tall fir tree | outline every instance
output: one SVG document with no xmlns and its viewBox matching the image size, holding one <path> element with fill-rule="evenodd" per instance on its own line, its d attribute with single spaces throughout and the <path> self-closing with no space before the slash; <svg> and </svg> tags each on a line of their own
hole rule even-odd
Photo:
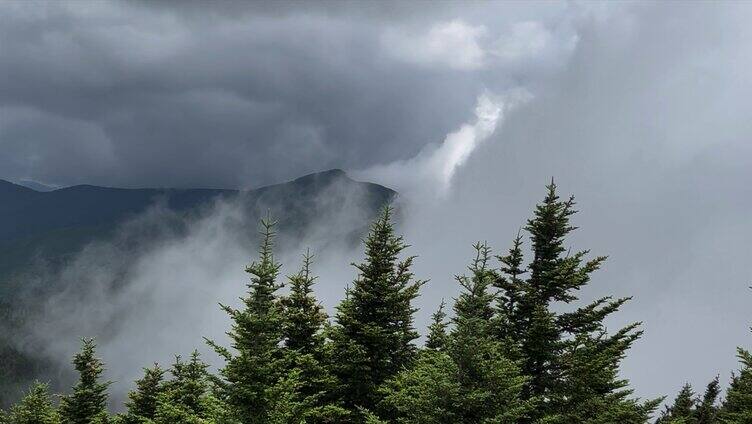
<svg viewBox="0 0 752 424">
<path fill-rule="evenodd" d="M 218 345 L 210 340 L 209 344 L 225 359 L 225 365 L 220 371 L 224 381 L 222 388 L 222 396 L 236 412 L 241 422 L 245 424 L 267 422 L 276 400 L 271 398 L 269 390 L 278 389 L 284 376 L 285 366 L 284 353 L 281 347 L 283 340 L 283 317 L 280 304 L 276 293 L 282 286 L 277 280 L 281 265 L 275 261 L 273 250 L 276 223 L 268 217 L 261 220 L 261 240 L 258 260 L 253 262 L 245 271 L 251 275 L 247 295 L 242 299 L 243 307 L 238 309 L 222 305 L 232 320 L 232 326 L 229 332 L 232 350 Z"/>
<path fill-rule="evenodd" d="M 741 365 L 741 369 L 733 376 L 724 401 L 718 414 L 719 422 L 723 424 L 752 424 L 752 353 L 746 350 L 739 348 L 738 355 Z"/>
<path fill-rule="evenodd" d="M 108 396 L 107 391 L 110 383 L 99 381 L 105 365 L 96 356 L 96 346 L 93 339 L 83 339 L 81 351 L 74 356 L 73 363 L 76 370 L 79 374 L 79 380 L 73 388 L 73 392 L 69 395 L 62 397 L 59 410 L 62 424 L 91 424 L 97 422 L 107 422 L 108 417 L 106 408 Z"/>
<path fill-rule="evenodd" d="M 495 294 L 490 291 L 499 274 L 490 265 L 491 251 L 486 243 L 478 243 L 473 246 L 475 251 L 475 257 L 469 267 L 470 276 L 463 275 L 455 277 L 463 289 L 454 303 L 453 331 L 450 335 L 448 351 L 457 367 L 461 396 L 461 407 L 457 414 L 459 423 L 513 423 L 526 417 L 534 400 L 522 400 L 522 391 L 528 379 L 522 375 L 516 363 L 507 356 L 503 344 L 494 338 L 492 329 Z"/>
<path fill-rule="evenodd" d="M 336 324 L 329 333 L 333 341 L 334 371 L 342 383 L 339 392 L 344 405 L 351 410 L 373 409 L 380 399 L 377 389 L 383 382 L 395 375 L 413 360 L 417 349 L 413 342 L 418 336 L 413 326 L 413 316 L 416 310 L 412 305 L 423 282 L 415 280 L 411 270 L 414 257 L 398 260 L 406 245 L 401 237 L 395 234 L 392 219 L 392 208 L 386 207 L 379 218 L 373 223 L 365 242 L 365 261 L 354 265 L 360 273 L 346 293 L 346 297 L 337 308 Z"/>
<path fill-rule="evenodd" d="M 525 323 L 518 315 L 520 303 L 525 285 L 523 277 L 526 272 L 523 264 L 524 256 L 522 249 L 522 238 L 519 230 L 507 255 L 497 257 L 501 265 L 493 286 L 498 289 L 493 329 L 497 339 L 502 341 L 510 357 L 519 360 L 520 354 L 514 350 L 520 345 L 521 335 L 525 333 L 522 327 Z"/>
<path fill-rule="evenodd" d="M 299 272 L 288 277 L 290 293 L 281 299 L 283 310 L 283 338 L 287 350 L 286 355 L 288 372 L 297 375 L 296 381 L 289 381 L 287 386 L 294 385 L 299 397 L 305 420 L 309 423 L 319 423 L 338 422 L 347 415 L 347 411 L 339 406 L 333 394 L 338 382 L 328 366 L 328 352 L 323 331 L 327 319 L 327 315 L 313 293 L 313 286 L 316 279 L 311 270 L 313 256 L 308 250 L 303 258 L 303 264 Z"/>
<path fill-rule="evenodd" d="M 579 253 L 571 257 L 565 256 L 564 237 L 574 229 L 568 221 L 573 213 L 574 199 L 562 202 L 556 194 L 556 188 L 553 182 L 548 187 L 548 192 L 543 202 L 536 206 L 535 215 L 528 223 L 526 229 L 530 233 L 533 251 L 533 259 L 529 266 L 530 276 L 525 288 L 524 295 L 520 301 L 520 310 L 518 316 L 523 322 L 515 327 L 523 329 L 524 338 L 520 347 L 524 356 L 523 369 L 531 378 L 529 389 L 531 396 L 541 396 L 550 401 L 556 396 L 555 390 L 562 371 L 558 359 L 563 350 L 563 329 L 558 326 L 556 314 L 550 310 L 551 303 L 555 301 L 569 302 L 575 300 L 570 290 L 578 289 L 587 282 L 589 271 L 596 268 L 604 258 L 599 258 L 587 264 L 588 269 L 579 269 L 584 252 Z"/>
<path fill-rule="evenodd" d="M 48 385 L 37 382 L 35 382 L 23 398 L 15 405 L 10 410 L 7 415 L 1 418 L 0 422 L 6 424 L 60 424 L 60 417 L 52 401 Z"/>
<path fill-rule="evenodd" d="M 283 336 L 285 345 L 289 348 L 302 353 L 316 353 L 320 351 L 324 339 L 320 332 L 327 319 L 327 315 L 313 293 L 313 286 L 316 278 L 311 272 L 312 256 L 308 250 L 303 258 L 303 264 L 301 269 L 298 273 L 288 277 L 290 293 L 280 301 L 284 309 L 284 332 Z"/>
<path fill-rule="evenodd" d="M 632 344 L 641 335 L 635 323 L 608 336 L 605 330 L 604 320 L 619 309 L 629 298 L 613 299 L 606 297 L 568 313 L 560 313 L 561 305 L 577 301 L 576 292 L 589 283 L 591 274 L 599 268 L 606 257 L 586 258 L 588 251 L 582 251 L 571 254 L 565 246 L 565 238 L 576 228 L 570 224 L 570 217 L 576 212 L 574 198 L 562 201 L 556 193 L 556 187 L 552 180 L 544 199 L 536 208 L 525 228 L 530 235 L 533 256 L 527 268 L 527 278 L 523 280 L 521 241 L 519 235 L 508 255 L 501 257 L 501 275 L 496 284 L 500 291 L 500 300 L 497 307 L 497 336 L 501 342 L 513 343 L 509 351 L 518 353 L 524 375 L 530 378 L 525 390 L 525 398 L 541 400 L 529 422 L 544 418 L 551 422 L 644 422 L 657 404 L 658 400 L 641 403 L 630 397 L 632 393 L 626 381 L 618 378 L 619 364 Z"/>
<path fill-rule="evenodd" d="M 140 379 L 136 381 L 136 389 L 128 394 L 128 400 L 126 403 L 127 412 L 120 421 L 124 424 L 139 424 L 148 419 L 154 420 L 157 409 L 158 401 L 161 395 L 165 391 L 164 376 L 164 371 L 155 363 L 153 367 L 144 369 L 144 376 Z"/>
</svg>

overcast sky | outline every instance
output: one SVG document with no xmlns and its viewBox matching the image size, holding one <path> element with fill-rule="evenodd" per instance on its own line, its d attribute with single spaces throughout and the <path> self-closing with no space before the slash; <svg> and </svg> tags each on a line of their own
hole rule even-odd
<svg viewBox="0 0 752 424">
<path fill-rule="evenodd" d="M 463 270 L 473 240 L 486 239 L 498 250 L 506 249 L 553 175 L 564 194 L 574 193 L 580 202 L 574 246 L 611 256 L 585 296 L 611 294 L 636 296 L 613 324 L 642 320 L 647 334 L 632 351 L 623 369 L 642 396 L 673 394 L 686 380 L 700 387 L 720 372 L 725 379 L 735 366 L 734 346 L 750 344 L 752 261 L 752 188 L 752 79 L 752 6 L 748 3 L 509 2 L 425 3 L 345 2 L 249 4 L 245 2 L 8 2 L 0 5 L 0 178 L 32 180 L 53 185 L 90 184 L 130 187 L 150 186 L 247 188 L 290 179 L 312 171 L 336 167 L 398 189 L 410 207 L 404 230 L 419 259 L 417 275 L 433 279 L 420 305 L 430 308 L 454 290 L 450 276 Z"/>
</svg>

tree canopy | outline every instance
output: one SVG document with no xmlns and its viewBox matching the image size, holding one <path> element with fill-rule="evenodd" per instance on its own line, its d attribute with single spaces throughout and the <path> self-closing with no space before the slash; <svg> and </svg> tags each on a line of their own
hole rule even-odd
<svg viewBox="0 0 752 424">
<path fill-rule="evenodd" d="M 573 196 L 562 200 L 553 181 L 528 221 L 503 254 L 495 255 L 488 242 L 475 243 L 466 271 L 454 277 L 459 291 L 452 303 L 441 300 L 421 344 L 415 327 L 416 301 L 424 282 L 411 271 L 416 257 L 407 254 L 408 245 L 396 231 L 393 208 L 387 206 L 365 235 L 363 260 L 354 264 L 355 275 L 331 319 L 315 297 L 315 261 L 307 250 L 298 271 L 280 278 L 281 266 L 275 256 L 275 222 L 269 218 L 262 220 L 258 253 L 246 270 L 248 277 L 239 307 L 219 306 L 229 315 L 229 346 L 206 340 L 223 362 L 214 373 L 195 350 L 186 360 L 178 356 L 167 370 L 156 364 L 146 369 L 129 394 L 122 413 L 113 415 L 108 409 L 108 382 L 93 339 L 84 339 L 72 362 L 80 378 L 67 394 L 55 398 L 44 383 L 35 383 L 18 403 L 0 415 L 1 424 L 225 424 L 288 423 L 511 424 L 626 423 L 695 424 L 752 424 L 752 353 L 739 347 L 740 369 L 735 372 L 724 395 L 719 378 L 713 379 L 699 396 L 688 383 L 667 403 L 658 417 L 652 417 L 663 399 L 640 400 L 620 373 L 621 362 L 642 334 L 641 323 L 632 323 L 610 332 L 604 322 L 631 299 L 607 297 L 589 300 L 580 298 L 583 288 L 592 282 L 607 258 L 571 248 L 568 239 L 576 227 L 571 222 L 576 212 Z"/>
</svg>

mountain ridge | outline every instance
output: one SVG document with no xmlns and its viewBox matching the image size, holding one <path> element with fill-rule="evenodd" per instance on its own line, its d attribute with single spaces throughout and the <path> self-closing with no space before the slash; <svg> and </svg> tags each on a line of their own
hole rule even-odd
<svg viewBox="0 0 752 424">
<path fill-rule="evenodd" d="M 254 191 L 260 189 L 295 182 L 301 180 L 306 180 L 316 178 L 346 178 L 354 182 L 361 182 L 351 178 L 347 172 L 340 168 L 334 168 L 326 170 L 313 172 L 288 180 L 276 183 L 268 184 L 253 188 L 245 189 L 215 188 L 217 187 L 190 187 L 186 188 L 174 187 L 122 187 L 91 184 L 85 183 L 59 187 L 54 188 L 50 186 L 46 186 L 32 181 L 22 180 L 15 182 L 8 179 L 0 178 L 0 191 L 3 185 L 10 186 L 26 191 L 41 193 L 45 193 L 83 187 L 120 190 L 169 190 L 173 191 L 188 190 L 212 190 L 234 192 Z M 26 183 L 32 183 L 41 187 L 39 188 L 31 187 Z M 376 185 L 388 188 L 384 186 L 376 183 L 368 182 L 363 183 Z M 46 189 L 41 189 L 42 185 Z"/>
<path fill-rule="evenodd" d="M 305 175 L 289 181 L 248 190 L 212 189 L 117 188 L 88 185 L 78 185 L 42 192 L 0 179 L 0 318 L 0 334 L 13 334 L 55 294 L 67 289 L 82 289 L 77 281 L 60 278 L 68 265 L 74 263 L 87 246 L 100 241 L 115 247 L 120 259 L 138 256 L 140 251 L 149 249 L 161 236 L 161 229 L 171 235 L 187 234 L 196 220 L 211 216 L 221 197 L 244 216 L 239 222 L 233 222 L 233 230 L 249 241 L 257 235 L 255 221 L 269 213 L 277 220 L 280 240 L 311 240 L 305 236 L 319 236 L 323 226 L 325 239 L 356 242 L 364 233 L 381 208 L 396 196 L 396 191 L 374 183 L 355 181 L 339 168 Z M 21 389 L 35 379 L 48 380 L 54 374 L 59 379 L 59 364 L 36 351 L 29 351 L 18 346 L 13 337 L 0 340 L 0 407 L 8 405 L 17 399 Z M 137 218 L 156 204 L 171 211 L 146 215 L 149 224 L 144 231 L 130 233 L 129 220 Z M 131 262 L 116 260 L 111 270 L 112 288 L 126 282 L 121 279 Z M 121 240 L 123 233 L 132 235 Z"/>
<path fill-rule="evenodd" d="M 86 223 L 101 223 L 122 219 L 130 214 L 141 212 L 160 197 L 164 197 L 169 207 L 178 210 L 185 210 L 216 199 L 217 196 L 262 193 L 283 188 L 298 187 L 302 189 L 319 190 L 323 187 L 338 182 L 351 185 L 359 185 L 390 198 L 397 193 L 393 190 L 378 184 L 353 180 L 346 172 L 340 169 L 332 169 L 304 175 L 288 181 L 246 190 L 207 188 L 123 188 L 99 186 L 87 184 L 74 185 L 46 192 L 35 190 L 0 178 L 0 244 L 37 234 L 41 232 L 81 224 L 81 220 L 76 219 L 78 214 Z M 58 217 L 42 217 L 51 209 L 59 212 Z M 94 208 L 88 211 L 81 211 L 80 207 L 85 205 Z M 47 218 L 46 222 L 40 221 Z"/>
<path fill-rule="evenodd" d="M 41 258 L 47 264 L 62 264 L 89 242 L 109 238 L 120 224 L 139 215 L 157 203 L 180 214 L 188 214 L 221 199 L 236 199 L 250 219 L 257 219 L 270 212 L 280 223 L 280 230 L 294 237 L 301 236 L 313 221 L 322 216 L 335 216 L 345 208 L 356 205 L 366 212 L 359 218 L 363 223 L 349 223 L 356 232 L 362 230 L 381 207 L 391 201 L 398 194 L 393 190 L 378 184 L 353 180 L 342 169 L 333 169 L 304 175 L 292 180 L 248 190 L 219 189 L 117 188 L 88 185 L 76 185 L 43 193 L 5 180 L 0 180 L 0 294 L 11 289 L 10 280 L 24 280 L 13 276 L 25 270 L 31 270 Z"/>
</svg>

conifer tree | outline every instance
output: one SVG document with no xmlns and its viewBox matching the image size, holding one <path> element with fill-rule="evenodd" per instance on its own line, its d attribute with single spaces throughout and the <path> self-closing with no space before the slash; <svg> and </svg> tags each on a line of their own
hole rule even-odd
<svg viewBox="0 0 752 424">
<path fill-rule="evenodd" d="M 178 355 L 171 369 L 173 379 L 165 384 L 165 393 L 167 398 L 170 399 L 171 403 L 180 405 L 189 412 L 195 415 L 201 415 L 204 411 L 202 403 L 202 399 L 207 393 L 209 388 L 208 375 L 207 371 L 208 365 L 201 360 L 198 352 L 194 351 L 191 355 L 189 362 L 183 362 Z"/>
<path fill-rule="evenodd" d="M 175 361 L 170 370 L 173 379 L 165 382 L 157 399 L 157 405 L 154 412 L 154 418 L 156 422 L 187 421 L 205 418 L 206 412 L 204 398 L 208 390 L 207 373 L 207 365 L 201 361 L 198 353 L 194 351 L 189 362 L 183 362 L 180 356 L 176 356 Z"/>
<path fill-rule="evenodd" d="M 347 411 L 338 406 L 332 392 L 337 386 L 338 381 L 327 366 L 328 358 L 328 351 L 325 347 L 323 329 L 327 319 L 327 315 L 313 294 L 313 287 L 316 277 L 311 274 L 312 255 L 306 251 L 301 270 L 296 274 L 289 276 L 290 293 L 281 299 L 284 318 L 284 332 L 283 336 L 287 350 L 288 373 L 297 377 L 286 382 L 288 389 L 294 387 L 295 392 L 287 392 L 286 396 L 299 402 L 307 423 L 336 422 L 347 415 Z M 292 396 L 298 392 L 299 397 Z M 288 405 L 295 405 L 294 401 Z"/>
<path fill-rule="evenodd" d="M 228 313 L 232 321 L 232 327 L 230 333 L 232 351 L 209 341 L 210 345 L 226 360 L 225 366 L 220 371 L 224 381 L 221 390 L 221 395 L 236 412 L 240 421 L 245 424 L 254 423 L 266 423 L 276 401 L 271 394 L 279 398 L 281 387 L 292 387 L 284 381 L 286 367 L 284 353 L 281 347 L 283 340 L 283 316 L 276 292 L 282 287 L 277 281 L 280 268 L 273 255 L 274 223 L 270 218 L 261 220 L 262 234 L 258 260 L 253 262 L 246 270 L 251 276 L 246 297 L 242 298 L 243 307 L 238 309 L 222 305 L 223 309 Z"/>
<path fill-rule="evenodd" d="M 153 420 L 155 424 L 232 424 L 238 423 L 224 403 L 213 394 L 210 376 L 207 370 L 208 365 L 201 360 L 199 353 L 195 351 L 191 354 L 190 361 L 184 362 L 178 355 L 171 369 L 172 379 L 164 382 L 158 396 Z M 141 423 L 151 423 L 148 419 Z"/>
<path fill-rule="evenodd" d="M 737 348 L 738 356 L 741 364 L 741 368 L 738 373 L 733 376 L 724 401 L 718 414 L 719 421 L 723 424 L 752 424 L 752 353 L 745 349 Z"/>
<path fill-rule="evenodd" d="M 385 396 L 380 405 L 382 416 L 388 422 L 423 424 L 454 423 L 468 424 L 475 423 L 515 423 L 527 414 L 533 403 L 521 400 L 522 389 L 527 379 L 519 373 L 517 365 L 505 356 L 501 344 L 492 337 L 490 319 L 493 313 L 494 295 L 488 290 L 497 276 L 489 265 L 490 250 L 486 244 L 477 243 L 474 247 L 477 253 L 469 269 L 472 275 L 455 277 L 463 288 L 454 305 L 453 331 L 447 336 L 445 351 L 427 349 L 422 351 L 415 364 L 388 381 L 382 390 Z"/>
<path fill-rule="evenodd" d="M 406 247 L 402 237 L 395 235 L 392 220 L 392 208 L 386 207 L 371 228 L 365 242 L 365 261 L 354 265 L 360 273 L 346 293 L 346 297 L 337 308 L 336 325 L 330 333 L 333 342 L 334 370 L 341 382 L 340 395 L 346 407 L 354 411 L 358 408 L 372 410 L 379 400 L 378 387 L 389 378 L 394 376 L 414 359 L 416 348 L 412 342 L 419 336 L 413 326 L 413 316 L 416 309 L 411 306 L 423 282 L 415 280 L 410 269 L 415 257 L 409 257 L 400 261 L 399 256 Z"/>
<path fill-rule="evenodd" d="M 402 424 L 437 424 L 441 423 L 452 424 L 459 423 L 463 405 L 462 396 L 462 388 L 460 382 L 460 372 L 457 365 L 451 357 L 445 352 L 433 350 L 424 350 L 412 365 L 385 383 L 380 389 L 383 399 L 379 405 L 382 415 L 392 418 L 390 422 Z"/>
<path fill-rule="evenodd" d="M 655 422 L 658 424 L 694 424 L 694 420 L 696 401 L 694 392 L 690 384 L 686 383 L 679 392 L 672 405 L 666 407 L 660 418 Z"/>
<path fill-rule="evenodd" d="M 697 424 L 713 424 L 717 422 L 717 418 L 718 408 L 716 404 L 720 391 L 719 377 L 717 377 L 708 384 L 701 400 L 697 406 L 695 413 L 695 419 Z"/>
<path fill-rule="evenodd" d="M 519 230 L 512 247 L 505 256 L 496 256 L 501 265 L 493 286 L 498 289 L 493 329 L 497 339 L 501 341 L 506 350 L 509 357 L 515 359 L 520 359 L 520 354 L 516 350 L 520 345 L 524 328 L 520 327 L 526 322 L 518 316 L 520 302 L 526 282 L 522 278 L 526 272 L 523 265 L 524 257 L 522 250 L 522 237 Z"/>
<path fill-rule="evenodd" d="M 165 391 L 164 378 L 164 371 L 155 363 L 153 367 L 144 369 L 144 376 L 140 379 L 136 381 L 136 389 L 128 394 L 129 399 L 126 403 L 127 412 L 121 421 L 125 424 L 137 424 L 142 422 L 146 419 L 154 420 L 160 395 Z"/>
<path fill-rule="evenodd" d="M 720 392 L 719 378 L 715 377 L 707 386 L 702 398 L 698 399 L 695 395 L 690 384 L 685 384 L 680 391 L 673 402 L 670 406 L 666 406 L 660 417 L 656 420 L 656 424 L 712 424 L 717 423 L 717 409 L 716 402 Z"/>
<path fill-rule="evenodd" d="M 320 333 L 327 319 L 327 315 L 313 294 L 313 287 L 316 277 L 311 274 L 311 264 L 313 257 L 308 250 L 304 256 L 302 268 L 297 274 L 288 276 L 290 292 L 286 297 L 282 298 L 281 303 L 284 308 L 284 335 L 285 345 L 289 348 L 304 353 L 314 353 L 319 351 L 323 342 L 323 338 Z"/>
<path fill-rule="evenodd" d="M 533 259 L 529 266 L 530 274 L 520 306 L 520 315 L 526 325 L 516 326 L 524 329 L 524 338 L 521 346 L 524 356 L 523 366 L 526 374 L 532 378 L 529 387 L 530 395 L 551 398 L 555 395 L 555 385 L 562 374 L 557 359 L 563 351 L 563 329 L 558 326 L 556 316 L 549 308 L 552 302 L 557 301 L 569 302 L 576 299 L 571 292 L 586 284 L 590 271 L 595 270 L 604 258 L 598 258 L 586 264 L 584 269 L 580 267 L 585 252 L 580 252 L 572 256 L 565 256 L 564 237 L 575 228 L 569 224 L 569 218 L 573 213 L 574 200 L 560 201 L 555 191 L 553 182 L 548 187 L 548 193 L 543 202 L 536 206 L 535 215 L 528 223 L 526 229 L 531 235 L 533 251 Z"/>
<path fill-rule="evenodd" d="M 7 415 L 0 420 L 3 424 L 60 424 L 60 418 L 58 412 L 52 402 L 48 385 L 37 382 L 35 382 L 24 397 L 15 405 L 11 408 Z"/>
<path fill-rule="evenodd" d="M 95 356 L 96 346 L 93 339 L 83 339 L 81 351 L 74 356 L 73 364 L 79 375 L 79 381 L 73 388 L 73 393 L 62 398 L 59 410 L 63 424 L 91 424 L 95 422 L 107 422 L 107 390 L 110 382 L 100 382 L 100 378 L 104 369 L 102 361 Z"/>
<path fill-rule="evenodd" d="M 494 313 L 493 303 L 496 297 L 489 290 L 498 278 L 497 272 L 492 269 L 489 262 L 491 251 L 486 243 L 476 243 L 474 247 L 476 255 L 469 269 L 471 276 L 461 276 L 455 277 L 463 289 L 454 304 L 454 329 L 451 334 L 448 350 L 458 369 L 458 378 L 461 389 L 462 408 L 458 413 L 458 420 L 464 423 L 487 422 L 514 422 L 526 416 L 533 400 L 522 400 L 522 391 L 528 379 L 521 375 L 517 364 L 507 356 L 501 343 L 493 337 L 491 324 Z"/>
<path fill-rule="evenodd" d="M 434 351 L 441 351 L 446 348 L 448 323 L 446 321 L 446 313 L 444 312 L 445 302 L 443 298 L 438 309 L 432 316 L 432 322 L 428 328 L 429 332 L 427 338 L 425 348 Z"/>
<path fill-rule="evenodd" d="M 464 327 L 472 327 L 469 331 L 475 337 L 490 337 L 490 325 L 494 314 L 493 303 L 495 296 L 489 290 L 497 279 L 497 272 L 490 267 L 489 261 L 491 252 L 490 247 L 485 243 L 476 243 L 473 247 L 476 253 L 472 263 L 468 268 L 471 273 L 470 277 L 463 275 L 455 277 L 464 290 L 460 294 L 454 304 L 455 316 L 454 321 L 458 332 Z"/>
<path fill-rule="evenodd" d="M 720 409 L 718 416 L 719 422 L 723 424 L 752 424 L 752 355 L 749 351 L 739 348 L 738 355 L 741 364 L 741 368 L 738 373 L 733 376 L 724 401 Z"/>
<path fill-rule="evenodd" d="M 114 419 L 117 424 L 302 424 L 346 423 L 455 424 L 497 423 L 520 424 L 641 424 L 647 421 L 660 400 L 642 402 L 634 397 L 627 381 L 619 377 L 619 365 L 631 345 L 642 335 L 636 323 L 608 333 L 603 321 L 630 299 L 605 297 L 568 312 L 561 312 L 565 305 L 577 301 L 575 292 L 585 286 L 605 258 L 587 259 L 588 251 L 569 253 L 563 241 L 574 228 L 569 221 L 574 212 L 574 199 L 560 201 L 553 184 L 525 228 L 531 234 L 532 258 L 526 266 L 519 232 L 507 254 L 498 258 L 502 266 L 495 270 L 490 264 L 491 250 L 486 243 L 477 243 L 468 274 L 455 277 L 462 289 L 453 306 L 453 317 L 447 321 L 444 300 L 433 317 L 424 349 L 416 349 L 412 304 L 423 282 L 415 280 L 410 270 L 414 257 L 399 260 L 406 245 L 395 233 L 388 208 L 372 226 L 365 241 L 366 259 L 357 265 L 358 275 L 338 309 L 333 327 L 313 293 L 312 256 L 306 252 L 301 270 L 288 277 L 291 290 L 287 296 L 277 297 L 279 265 L 273 255 L 274 222 L 262 219 L 263 235 L 258 258 L 246 269 L 251 276 L 241 309 L 222 306 L 232 320 L 230 349 L 208 342 L 226 361 L 220 377 L 212 376 L 196 351 L 186 363 L 177 357 L 166 382 L 159 366 L 147 369 L 126 402 L 127 413 Z M 102 382 L 103 363 L 96 357 L 94 340 L 85 339 L 73 363 L 80 376 L 70 395 L 63 397 L 57 411 L 45 384 L 35 384 L 21 401 L 0 417 L 1 424 L 106 424 L 111 422 L 106 410 L 108 382 Z M 741 369 L 733 377 L 725 399 L 717 406 L 720 389 L 718 377 L 709 383 L 700 399 L 687 383 L 657 421 L 661 424 L 752 424 L 752 353 L 740 348 Z"/>
<path fill-rule="evenodd" d="M 521 241 L 519 235 L 508 255 L 501 257 L 502 273 L 496 284 L 500 291 L 495 332 L 500 341 L 513 343 L 508 352 L 519 354 L 523 373 L 531 379 L 525 388 L 525 398 L 542 400 L 529 422 L 546 417 L 549 421 L 572 422 L 644 422 L 658 401 L 640 403 L 633 399 L 627 381 L 618 378 L 618 367 L 627 350 L 641 334 L 633 324 L 610 335 L 606 333 L 603 321 L 628 300 L 606 297 L 568 313 L 561 313 L 553 306 L 575 302 L 578 298 L 574 293 L 589 283 L 591 274 L 599 268 L 606 257 L 596 257 L 587 261 L 587 250 L 570 254 L 564 244 L 566 236 L 575 229 L 570 223 L 570 217 L 575 213 L 573 197 L 562 202 L 556 193 L 556 185 L 552 182 L 542 203 L 536 206 L 533 218 L 529 220 L 525 228 L 530 235 L 533 255 L 527 269 L 527 278 L 523 280 Z"/>
</svg>

